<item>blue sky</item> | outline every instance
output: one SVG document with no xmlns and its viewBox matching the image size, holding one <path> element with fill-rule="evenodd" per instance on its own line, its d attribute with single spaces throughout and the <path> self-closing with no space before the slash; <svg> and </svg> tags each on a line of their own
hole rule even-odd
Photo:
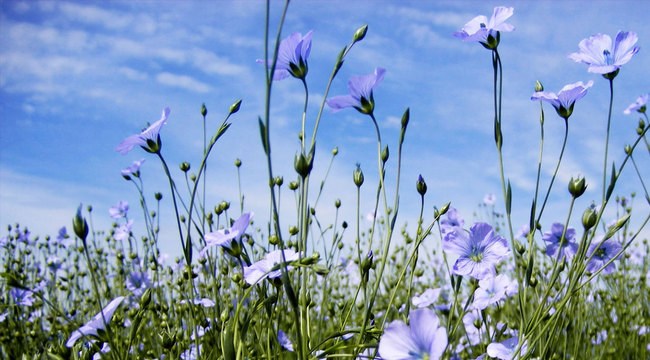
<svg viewBox="0 0 650 360">
<path fill-rule="evenodd" d="M 264 7 L 261 1 L 188 1 L 38 2 L 2 1 L 0 9 L 0 224 L 26 224 L 36 235 L 52 234 L 70 222 L 78 203 L 93 204 L 97 229 L 109 227 L 108 208 L 120 200 L 130 201 L 137 231 L 142 231 L 135 188 L 120 177 L 120 170 L 139 158 L 147 159 L 142 170 L 147 193 L 162 192 L 170 199 L 161 166 L 155 158 L 137 148 L 125 157 L 113 151 L 118 142 L 159 118 L 162 107 L 171 107 L 170 122 L 162 129 L 163 153 L 174 170 L 183 160 L 198 166 L 203 143 L 200 107 L 204 102 L 208 109 L 208 128 L 214 131 L 234 100 L 243 99 L 241 111 L 233 117 L 233 126 L 215 149 L 208 170 L 207 203 L 237 202 L 236 158 L 242 159 L 242 183 L 247 209 L 257 212 L 257 221 L 265 221 L 268 201 L 264 157 L 256 122 L 263 111 L 263 67 L 254 61 L 263 57 Z M 413 224 L 420 206 L 414 183 L 420 173 L 428 182 L 427 213 L 430 218 L 432 206 L 451 201 L 469 222 L 486 193 L 496 193 L 500 210 L 502 201 L 492 126 L 492 72 L 489 52 L 476 43 L 463 43 L 451 35 L 477 14 L 491 15 L 494 5 L 514 6 L 514 32 L 502 34 L 500 49 L 504 68 L 504 163 L 514 191 L 515 227 L 526 221 L 533 190 L 538 148 L 538 104 L 529 100 L 536 79 L 542 81 L 548 91 L 556 91 L 569 82 L 594 80 L 595 85 L 577 105 L 570 121 L 569 144 L 544 224 L 565 219 L 568 208 L 567 180 L 572 176 L 585 175 L 590 189 L 577 204 L 578 214 L 600 195 L 608 90 L 607 81 L 566 57 L 578 49 L 578 41 L 595 33 L 615 35 L 618 30 L 637 31 L 641 50 L 616 77 L 610 158 L 620 164 L 623 146 L 633 140 L 637 118 L 621 112 L 641 94 L 648 92 L 650 26 L 647 21 L 650 5 L 647 1 L 295 1 L 290 6 L 284 33 L 314 31 L 307 82 L 310 90 L 308 124 L 313 124 L 334 59 L 360 25 L 369 24 L 367 38 L 353 49 L 333 85 L 330 95 L 345 94 L 348 76 L 371 73 L 376 66 L 388 69 L 383 83 L 375 90 L 376 113 L 384 138 L 395 156 L 400 117 L 407 106 L 412 112 L 406 141 L 401 198 L 401 222 Z M 333 214 L 333 199 L 342 198 L 344 218 L 352 224 L 355 189 L 350 176 L 358 161 L 366 174 L 363 213 L 368 212 L 376 183 L 374 129 L 367 118 L 351 110 L 324 114 L 321 126 L 314 184 L 318 185 L 328 164 L 330 150 L 337 145 L 340 152 L 331 171 L 318 211 L 322 221 Z M 302 84 L 293 78 L 274 84 L 272 119 L 272 141 L 277 174 L 293 179 L 293 156 L 297 150 L 303 95 Z M 547 105 L 545 169 L 541 183 L 546 186 L 562 141 L 563 123 Z M 171 211 L 163 210 L 163 247 L 172 252 L 177 247 Z M 618 191 L 622 196 L 640 187 L 629 167 Z M 646 179 L 650 176 L 648 157 L 639 156 L 637 162 Z M 277 25 L 281 2 L 272 1 L 272 29 Z M 637 201 L 639 214 L 647 214 L 648 206 Z M 395 162 L 390 162 L 388 178 L 394 178 Z M 293 201 L 285 188 L 285 205 Z"/>
</svg>

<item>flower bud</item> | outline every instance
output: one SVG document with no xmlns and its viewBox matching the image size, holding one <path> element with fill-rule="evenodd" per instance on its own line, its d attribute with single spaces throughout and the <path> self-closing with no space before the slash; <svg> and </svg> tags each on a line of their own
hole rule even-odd
<svg viewBox="0 0 650 360">
<path fill-rule="evenodd" d="M 629 145 L 625 145 L 624 150 L 626 155 L 630 156 L 631 154 L 632 156 L 632 150 L 633 150 L 631 146 L 628 144 Z"/>
<path fill-rule="evenodd" d="M 229 113 L 230 115 L 234 114 L 238 112 L 240 108 L 242 100 L 237 100 L 236 102 L 231 105 L 229 109 Z"/>
<path fill-rule="evenodd" d="M 204 119 L 207 115 L 207 111 L 208 112 L 206 107 L 204 103 L 203 103 L 201 107 L 200 112 Z"/>
<path fill-rule="evenodd" d="M 140 300 L 140 305 L 141 309 L 145 309 L 151 302 L 152 297 L 151 288 L 147 288 L 142 296 Z"/>
<path fill-rule="evenodd" d="M 540 92 L 544 91 L 544 88 L 542 83 L 538 80 L 535 83 L 534 91 L 536 92 Z"/>
<path fill-rule="evenodd" d="M 368 25 L 363 25 L 362 27 L 358 28 L 355 32 L 353 36 L 353 42 L 355 43 L 360 41 L 364 39 L 366 35 L 368 29 Z"/>
<path fill-rule="evenodd" d="M 427 186 L 425 181 L 422 176 L 423 175 L 419 175 L 418 179 L 416 183 L 416 188 L 418 193 L 422 196 L 423 196 L 426 194 L 427 190 Z"/>
<path fill-rule="evenodd" d="M 569 182 L 568 189 L 571 194 L 574 198 L 577 198 L 584 194 L 585 191 L 587 187 L 586 182 L 584 177 L 578 177 L 576 180 L 572 177 Z"/>
<path fill-rule="evenodd" d="M 410 119 L 410 108 L 407 108 L 403 115 L 401 119 L 401 125 L 402 129 L 406 129 Z"/>
<path fill-rule="evenodd" d="M 305 178 L 308 176 L 312 169 L 312 164 L 311 159 L 310 159 L 302 153 L 300 155 L 296 155 L 295 159 L 294 160 L 294 168 L 299 175 L 303 178 Z"/>
<path fill-rule="evenodd" d="M 82 205 L 80 204 L 77 211 L 75 216 L 73 219 L 73 229 L 76 235 L 85 243 L 85 241 L 89 231 L 87 222 L 83 217 L 81 213 Z"/>
<path fill-rule="evenodd" d="M 342 226 L 343 229 L 347 229 L 348 225 L 347 221 L 343 221 L 341 226 Z"/>
<path fill-rule="evenodd" d="M 340 208 L 341 204 L 341 200 L 340 199 L 336 199 L 335 202 L 335 206 L 337 209 Z"/>
<path fill-rule="evenodd" d="M 234 165 L 238 168 L 241 167 L 242 163 L 242 161 L 238 158 L 234 161 Z"/>
<path fill-rule="evenodd" d="M 275 177 L 274 181 L 276 186 L 281 187 L 283 184 L 283 178 L 282 176 L 279 176 Z"/>
<path fill-rule="evenodd" d="M 336 147 L 332 149 L 332 154 L 333 156 L 337 156 L 339 151 L 338 147 Z"/>
<path fill-rule="evenodd" d="M 372 268 L 374 256 L 372 251 L 373 250 L 369 251 L 367 255 L 361 262 L 360 267 L 362 278 L 364 282 L 367 282 L 369 275 L 369 270 Z"/>
<path fill-rule="evenodd" d="M 182 162 L 179 167 L 181 171 L 186 172 L 190 170 L 190 164 L 187 162 Z"/>
<path fill-rule="evenodd" d="M 228 210 L 230 206 L 230 202 L 224 201 L 223 201 L 218 205 L 223 209 L 221 210 L 226 211 Z"/>
<path fill-rule="evenodd" d="M 296 235 L 299 231 L 297 227 L 295 226 L 290 226 L 289 230 L 289 234 L 293 236 L 294 235 Z"/>
<path fill-rule="evenodd" d="M 359 188 L 361 187 L 364 181 L 364 176 L 359 164 L 357 162 L 356 168 L 353 173 L 353 178 L 355 185 Z"/>
<path fill-rule="evenodd" d="M 381 154 L 381 159 L 383 163 L 386 163 L 389 158 L 389 149 L 387 145 L 386 145 L 382 151 Z"/>
<path fill-rule="evenodd" d="M 297 190 L 299 186 L 298 182 L 296 181 L 291 181 L 289 184 L 289 189 L 293 191 Z"/>
<path fill-rule="evenodd" d="M 590 207 L 584 211 L 582 218 L 582 223 L 585 230 L 586 231 L 592 228 L 592 227 L 596 225 L 597 217 L 597 215 L 595 211 Z"/>
<path fill-rule="evenodd" d="M 158 192 L 157 192 L 154 194 L 154 198 L 158 201 L 160 201 L 162 198 L 162 193 Z"/>
<path fill-rule="evenodd" d="M 269 236 L 269 243 L 272 245 L 278 245 L 279 243 L 279 239 L 276 235 L 273 235 Z"/>
</svg>

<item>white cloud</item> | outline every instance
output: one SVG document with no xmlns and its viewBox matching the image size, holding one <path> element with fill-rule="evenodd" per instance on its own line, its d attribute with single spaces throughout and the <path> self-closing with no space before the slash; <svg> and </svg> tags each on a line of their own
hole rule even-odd
<svg viewBox="0 0 650 360">
<path fill-rule="evenodd" d="M 211 90 L 210 86 L 195 79 L 191 77 L 183 75 L 177 75 L 166 72 L 162 72 L 156 76 L 156 80 L 161 84 L 200 93 L 205 93 Z"/>
</svg>

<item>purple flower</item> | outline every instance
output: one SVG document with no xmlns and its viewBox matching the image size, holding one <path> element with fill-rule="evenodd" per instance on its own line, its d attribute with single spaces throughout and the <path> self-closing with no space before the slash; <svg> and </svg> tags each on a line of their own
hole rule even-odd
<svg viewBox="0 0 650 360">
<path fill-rule="evenodd" d="M 167 107 L 163 109 L 161 118 L 139 134 L 132 135 L 123 140 L 116 148 L 116 151 L 123 155 L 127 154 L 129 152 L 136 146 L 142 147 L 146 152 L 157 153 L 160 149 L 161 144 L 160 140 L 159 133 L 163 125 L 166 124 L 170 111 L 171 110 Z"/>
<path fill-rule="evenodd" d="M 418 296 L 414 296 L 412 299 L 412 304 L 417 308 L 425 308 L 435 303 L 439 297 L 441 292 L 440 287 L 435 289 L 428 289 Z"/>
<path fill-rule="evenodd" d="M 650 95 L 650 94 L 644 94 L 640 96 L 639 96 L 634 103 L 629 106 L 624 110 L 624 114 L 630 115 L 633 111 L 644 114 L 646 112 L 648 99 Z"/>
<path fill-rule="evenodd" d="M 12 288 L 8 291 L 15 304 L 19 306 L 32 306 L 34 302 L 33 293 L 31 290 L 16 288 Z"/>
<path fill-rule="evenodd" d="M 558 251 L 560 252 L 559 259 L 560 261 L 566 256 L 569 261 L 576 253 L 579 246 L 575 240 L 576 233 L 574 228 L 567 228 L 563 238 L 564 226 L 559 223 L 554 223 L 551 227 L 551 231 L 543 233 L 542 239 L 546 244 L 546 254 L 552 257 L 557 257 Z"/>
<path fill-rule="evenodd" d="M 464 220 L 459 216 L 456 208 L 450 207 L 446 214 L 446 218 L 440 220 L 441 229 L 441 233 L 444 235 L 450 232 L 457 231 L 457 230 L 462 231 L 462 227 L 464 226 Z"/>
<path fill-rule="evenodd" d="M 279 265 L 283 264 L 282 250 L 276 250 L 266 254 L 264 259 L 258 261 L 250 266 L 244 267 L 244 277 L 246 282 L 252 285 L 266 278 L 277 278 L 281 276 L 282 271 L 279 267 Z M 299 259 L 300 254 L 288 249 L 284 249 L 284 256 L 287 262 L 291 262 Z M 292 266 L 287 266 L 287 270 L 291 270 Z"/>
<path fill-rule="evenodd" d="M 474 224 L 470 229 L 469 234 L 464 231 L 456 231 L 445 234 L 443 245 L 443 250 L 459 255 L 453 267 L 452 273 L 463 276 L 470 276 L 480 280 L 490 275 L 495 275 L 495 266 L 500 260 L 509 255 L 509 251 L 505 239 L 494 232 L 492 226 L 486 223 L 479 222 Z"/>
<path fill-rule="evenodd" d="M 571 116 L 575 102 L 585 96 L 588 88 L 589 88 L 594 84 L 591 80 L 586 84 L 580 81 L 572 84 L 565 85 L 558 93 L 540 91 L 542 92 L 536 92 L 531 96 L 531 100 L 542 100 L 547 102 L 554 106 L 559 116 L 567 120 Z"/>
<path fill-rule="evenodd" d="M 139 177 L 140 175 L 140 168 L 145 160 L 146 159 L 141 159 L 137 161 L 135 161 L 129 166 L 121 171 L 122 176 L 126 179 L 129 180 L 131 175 L 132 176 Z"/>
<path fill-rule="evenodd" d="M 602 34 L 596 34 L 579 42 L 579 52 L 570 54 L 569 58 L 577 62 L 581 62 L 589 65 L 588 71 L 594 73 L 605 75 L 615 73 L 619 70 L 621 66 L 627 63 L 639 50 L 639 46 L 634 46 L 638 40 L 637 34 L 633 32 L 619 31 L 613 44 L 610 35 Z"/>
<path fill-rule="evenodd" d="M 385 329 L 378 346 L 379 354 L 383 359 L 388 360 L 428 359 L 432 360 L 441 359 L 448 342 L 446 330 L 439 324 L 439 320 L 435 313 L 429 309 L 418 309 L 410 312 L 410 323 L 408 326 L 400 320 L 391 322 Z"/>
<path fill-rule="evenodd" d="M 119 203 L 113 206 L 109 209 L 109 213 L 112 219 L 118 219 L 126 217 L 129 209 L 129 205 L 127 201 L 119 201 Z"/>
<path fill-rule="evenodd" d="M 489 276 L 479 281 L 479 287 L 474 294 L 474 298 L 473 307 L 482 310 L 493 304 L 497 303 L 518 292 L 518 286 L 517 282 L 513 281 L 504 274 L 501 274 L 496 276 Z"/>
<path fill-rule="evenodd" d="M 362 113 L 372 115 L 374 108 L 374 102 L 373 91 L 376 86 L 383 80 L 386 70 L 382 68 L 376 68 L 373 73 L 367 75 L 357 76 L 352 76 L 348 83 L 349 95 L 336 96 L 327 100 L 327 105 L 335 111 L 338 111 L 344 108 L 353 107 Z"/>
<path fill-rule="evenodd" d="M 517 356 L 515 356 L 515 352 L 518 346 L 519 339 L 518 338 L 518 334 L 514 334 L 516 335 L 502 342 L 494 342 L 488 345 L 487 350 L 487 354 L 491 357 L 496 358 L 502 360 L 506 360 L 519 359 L 522 355 L 526 353 L 527 347 L 526 343 L 523 344 Z"/>
<path fill-rule="evenodd" d="M 230 253 L 235 256 L 238 255 L 234 248 L 233 240 L 237 240 L 244 234 L 254 215 L 253 211 L 241 215 L 233 224 L 230 228 L 219 229 L 215 232 L 205 234 L 206 245 L 200 252 L 200 257 L 205 257 L 205 255 L 209 249 L 214 246 L 221 246 Z"/>
<path fill-rule="evenodd" d="M 593 273 L 602 268 L 605 264 L 618 255 L 622 248 L 621 244 L 612 238 L 602 242 L 602 235 L 601 237 L 594 239 L 588 249 L 587 258 L 591 257 L 586 267 L 586 271 Z M 612 262 L 603 269 L 602 273 L 607 274 L 612 273 L 616 268 L 615 262 Z"/>
<path fill-rule="evenodd" d="M 147 272 L 140 272 L 134 271 L 129 274 L 126 279 L 126 288 L 131 292 L 132 292 L 135 297 L 141 297 L 146 290 L 151 287 L 152 283 Z"/>
<path fill-rule="evenodd" d="M 297 32 L 292 34 L 280 42 L 275 70 L 273 76 L 273 80 L 281 80 L 291 76 L 300 79 L 305 79 L 308 71 L 307 59 L 310 55 L 312 35 L 313 31 L 309 31 L 303 36 Z M 268 65 L 272 66 L 272 61 L 268 60 Z M 264 60 L 257 60 L 258 63 L 264 63 Z"/>
<path fill-rule="evenodd" d="M 495 7 L 493 13 L 492 17 L 488 20 L 486 16 L 480 15 L 467 22 L 460 31 L 454 33 L 454 36 L 465 41 L 477 41 L 485 47 L 489 49 L 496 49 L 499 43 L 499 31 L 510 32 L 514 30 L 514 26 L 504 22 L 513 15 L 514 9 L 511 7 Z"/>
<path fill-rule="evenodd" d="M 291 341 L 284 331 L 280 330 L 279 330 L 277 335 L 277 339 L 282 348 L 283 348 L 291 352 L 295 351 L 294 350 L 293 345 Z"/>
<path fill-rule="evenodd" d="M 103 308 L 101 312 L 95 315 L 91 320 L 81 327 L 74 331 L 66 343 L 66 346 L 70 348 L 74 345 L 79 338 L 86 336 L 98 336 L 99 330 L 104 330 L 112 318 L 113 315 L 125 297 L 121 296 L 116 298 Z"/>
<path fill-rule="evenodd" d="M 128 240 L 131 235 L 132 226 L 133 224 L 133 220 L 129 220 L 128 222 L 122 225 L 116 229 L 113 235 L 113 238 L 118 241 L 123 241 Z"/>
<path fill-rule="evenodd" d="M 494 206 L 496 202 L 496 195 L 492 193 L 489 193 L 485 195 L 483 201 L 484 205 L 489 206 Z"/>
</svg>

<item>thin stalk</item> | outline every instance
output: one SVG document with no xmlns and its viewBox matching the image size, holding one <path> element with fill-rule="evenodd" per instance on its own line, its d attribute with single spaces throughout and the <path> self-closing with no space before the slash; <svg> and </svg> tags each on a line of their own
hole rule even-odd
<svg viewBox="0 0 650 360">
<path fill-rule="evenodd" d="M 609 105 L 607 125 L 606 131 L 605 150 L 603 168 L 602 193 L 602 203 L 604 203 L 606 194 L 607 184 L 607 168 L 608 150 L 610 131 L 611 119 L 612 115 L 613 99 L 613 78 L 609 78 L 609 82 L 610 96 L 609 101 Z"/>
</svg>

